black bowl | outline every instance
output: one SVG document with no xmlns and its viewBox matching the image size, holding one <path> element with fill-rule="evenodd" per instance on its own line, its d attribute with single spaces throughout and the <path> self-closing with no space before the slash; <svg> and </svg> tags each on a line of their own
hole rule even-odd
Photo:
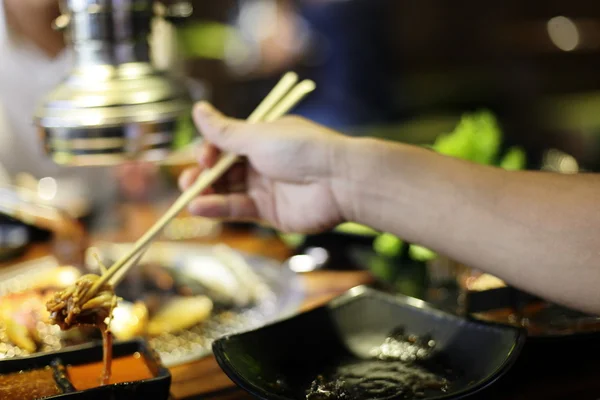
<svg viewBox="0 0 600 400">
<path fill-rule="evenodd" d="M 76 391 L 71 387 L 72 392 L 62 394 L 45 398 L 47 400 L 60 400 L 64 399 L 73 400 L 143 400 L 147 399 L 160 400 L 167 400 L 170 394 L 171 374 L 161 363 L 159 357 L 149 346 L 147 342 L 141 339 L 131 340 L 132 341 L 117 342 L 113 344 L 113 357 L 116 358 L 140 353 L 145 359 L 154 377 L 138 381 L 112 384 L 81 391 Z M 8 359 L 0 361 L 0 374 L 5 374 L 47 367 L 55 360 L 60 360 L 63 365 L 79 365 L 98 362 L 102 360 L 102 342 L 96 342 L 70 347 L 60 351 L 47 353 L 20 358 Z"/>
<path fill-rule="evenodd" d="M 309 382 L 322 372 L 324 368 L 350 356 L 359 359 L 368 359 L 370 350 L 379 345 L 396 329 L 403 328 L 407 334 L 431 337 L 436 343 L 436 357 L 457 373 L 447 392 L 426 393 L 424 399 L 457 399 L 467 397 L 486 388 L 507 372 L 517 358 L 525 342 L 526 334 L 524 330 L 503 325 L 470 321 L 436 310 L 419 299 L 389 295 L 363 287 L 356 287 L 327 305 L 256 330 L 224 337 L 214 342 L 213 348 L 217 361 L 226 374 L 240 387 L 260 399 L 305 399 Z"/>
</svg>

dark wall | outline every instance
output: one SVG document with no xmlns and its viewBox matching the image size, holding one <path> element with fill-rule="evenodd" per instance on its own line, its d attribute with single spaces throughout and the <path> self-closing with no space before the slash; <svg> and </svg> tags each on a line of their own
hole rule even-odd
<svg viewBox="0 0 600 400">
<path fill-rule="evenodd" d="M 460 113 L 471 108 L 490 107 L 501 116 L 509 142 L 522 144 L 533 154 L 539 155 L 544 148 L 554 146 L 575 152 L 582 158 L 586 158 L 586 150 L 577 139 L 577 129 L 566 134 L 563 129 L 550 130 L 544 120 L 547 116 L 538 107 L 541 101 L 551 96 L 600 90 L 600 1 L 579 0 L 565 1 L 529 1 L 507 0 L 498 1 L 394 0 L 350 0 L 338 3 L 336 13 L 327 15 L 333 25 L 345 30 L 355 26 L 357 31 L 348 31 L 351 43 L 345 43 L 331 31 L 331 46 L 355 47 L 359 55 L 374 45 L 382 54 L 380 67 L 372 67 L 373 86 L 377 84 L 377 79 L 384 80 L 391 92 L 384 105 L 368 100 L 370 93 L 348 88 L 346 97 L 364 97 L 364 107 L 390 108 L 384 115 L 391 123 L 437 112 Z M 215 103 L 230 114 L 244 116 L 279 76 L 257 79 L 232 79 L 219 61 L 189 60 L 190 72 L 211 82 Z M 579 48 L 574 51 L 562 51 L 553 44 L 547 32 L 547 20 L 560 15 L 565 16 L 576 22 L 581 40 Z M 226 21 L 236 1 L 195 0 L 196 18 Z M 381 7 L 380 12 L 367 14 L 378 21 L 366 23 L 347 10 L 361 3 Z M 306 68 L 307 76 L 326 77 L 327 63 Z M 347 68 L 357 68 L 366 61 L 358 55 L 351 57 L 345 52 Z M 382 32 L 377 38 L 368 32 L 360 35 L 360 30 L 378 29 Z M 381 123 L 381 114 L 365 113 L 367 119 L 373 116 L 373 122 Z M 295 0 L 299 10 L 306 9 L 311 2 Z M 327 97 L 323 95 L 322 107 L 329 107 Z M 298 67 L 301 71 L 304 66 L 301 62 Z"/>
</svg>

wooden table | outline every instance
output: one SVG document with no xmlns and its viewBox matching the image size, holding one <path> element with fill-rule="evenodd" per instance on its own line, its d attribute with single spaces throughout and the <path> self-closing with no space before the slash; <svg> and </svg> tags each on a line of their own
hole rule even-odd
<svg viewBox="0 0 600 400">
<path fill-rule="evenodd" d="M 553 343 L 527 345 L 522 356 L 507 376 L 495 385 L 493 393 L 487 392 L 475 398 L 490 400 L 502 399 L 529 400 L 555 400 L 563 399 L 592 400 L 600 399 L 600 342 L 593 339 L 583 346 L 579 340 L 574 340 L 571 344 Z M 250 399 L 249 395 L 237 388 L 220 369 L 213 356 L 171 368 L 172 376 L 172 400 L 211 398 L 219 400 Z M 309 309 L 322 304 L 352 287 L 373 281 L 369 273 L 352 271 L 322 271 L 301 275 L 307 297 L 302 309 Z M 237 249 L 283 260 L 290 255 L 286 246 L 274 237 L 264 237 L 236 229 L 226 229 L 216 238 L 198 241 L 204 243 L 221 242 Z M 123 206 L 123 224 L 119 229 L 101 234 L 97 238 L 124 241 L 134 240 L 155 220 L 156 212 L 136 206 L 131 208 Z M 21 260 L 32 259 L 49 254 L 49 244 L 33 245 Z M 574 361 L 570 353 L 580 352 L 583 362 Z M 0 262 L 0 268 L 8 264 Z"/>
</svg>

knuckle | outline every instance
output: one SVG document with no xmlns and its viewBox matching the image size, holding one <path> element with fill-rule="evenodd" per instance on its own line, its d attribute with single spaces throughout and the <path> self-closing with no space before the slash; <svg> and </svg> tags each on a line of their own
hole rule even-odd
<svg viewBox="0 0 600 400">
<path fill-rule="evenodd" d="M 225 120 L 217 127 L 217 134 L 219 138 L 222 143 L 226 143 L 230 142 L 234 138 L 237 131 L 237 125 L 233 122 L 229 120 Z"/>
</svg>

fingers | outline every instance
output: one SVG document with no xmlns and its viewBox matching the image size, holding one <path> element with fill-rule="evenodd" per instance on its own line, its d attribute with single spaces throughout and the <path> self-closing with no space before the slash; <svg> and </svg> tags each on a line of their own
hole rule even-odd
<svg viewBox="0 0 600 400">
<path fill-rule="evenodd" d="M 180 190 L 184 191 L 188 189 L 197 178 L 201 172 L 201 168 L 197 167 L 192 167 L 183 171 L 179 177 L 178 183 Z"/>
<path fill-rule="evenodd" d="M 249 195 L 240 193 L 238 194 L 220 195 L 212 194 L 199 197 L 191 202 L 189 206 L 189 210 L 192 214 L 209 218 L 216 218 L 242 220 L 247 219 L 258 219 L 259 215 L 256 205 Z"/>
<path fill-rule="evenodd" d="M 230 168 L 230 170 L 221 178 L 214 183 L 212 187 L 216 193 L 220 193 L 224 194 L 227 193 L 242 192 L 247 189 L 247 180 L 246 178 L 247 174 L 246 163 L 242 162 L 238 162 Z"/>
<path fill-rule="evenodd" d="M 206 168 L 210 168 L 214 166 L 218 160 L 221 152 L 219 151 L 217 147 L 210 143 L 205 143 L 198 148 L 197 156 L 196 157 L 198 162 L 202 167 Z"/>
<path fill-rule="evenodd" d="M 201 172 L 201 169 L 197 167 L 193 167 L 184 171 L 180 176 L 178 180 L 178 184 L 181 191 L 187 190 L 195 181 L 198 177 Z M 214 193 L 214 187 L 208 187 L 199 194 L 202 195 L 210 194 Z"/>
<path fill-rule="evenodd" d="M 214 193 L 212 192 L 225 193 L 245 191 L 246 189 L 247 164 L 244 161 L 234 164 L 226 174 L 218 180 L 209 188 L 202 192 L 201 194 Z M 185 191 L 195 182 L 204 169 L 200 167 L 191 167 L 182 172 L 178 180 L 178 183 L 180 190 Z"/>
<path fill-rule="evenodd" d="M 249 145 L 256 140 L 254 126 L 241 121 L 226 117 L 206 102 L 201 102 L 194 107 L 193 115 L 195 123 L 204 137 L 217 148 L 237 154 L 246 154 Z M 211 161 L 215 150 L 207 148 L 201 151 L 202 160 Z"/>
</svg>

